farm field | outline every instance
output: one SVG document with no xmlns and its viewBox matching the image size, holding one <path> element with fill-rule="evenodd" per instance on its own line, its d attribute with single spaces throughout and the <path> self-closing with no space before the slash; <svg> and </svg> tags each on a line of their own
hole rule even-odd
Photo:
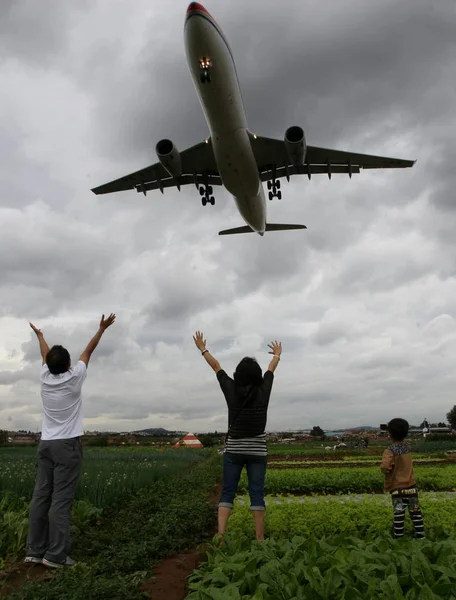
<svg viewBox="0 0 456 600">
<path fill-rule="evenodd" d="M 151 449 L 121 448 L 100 449 L 84 448 L 83 468 L 76 495 L 76 500 L 84 500 L 99 508 L 106 508 L 114 506 L 144 487 L 150 486 L 156 481 L 198 461 L 209 453 L 206 449 L 179 449 L 179 453 L 172 449 L 156 450 Z M 9 492 L 30 499 L 33 491 L 36 471 L 36 448 L 1 448 L 0 453 L 0 493 Z"/>
<path fill-rule="evenodd" d="M 318 447 L 302 448 L 295 462 L 288 453 L 277 453 L 270 463 L 291 463 L 285 468 L 269 468 L 266 480 L 266 542 L 255 542 L 245 475 L 241 478 L 239 493 L 223 545 L 212 539 L 216 530 L 215 487 L 221 480 L 221 457 L 212 450 L 161 450 L 130 448 L 84 449 L 84 465 L 73 513 L 73 555 L 79 566 L 46 576 L 48 580 L 26 580 L 8 591 L 8 577 L 0 578 L 0 596 L 14 600 L 63 599 L 136 600 L 140 598 L 167 599 L 151 590 L 153 567 L 168 556 L 205 543 L 208 548 L 207 558 L 193 573 L 178 600 L 317 599 L 456 599 L 456 466 L 447 460 L 441 447 L 414 454 L 427 540 L 415 540 L 407 517 L 405 539 L 391 539 L 392 513 L 389 496 L 383 493 L 383 478 L 378 466 L 384 446 L 374 446 L 353 456 L 351 452 L 327 451 Z M 33 489 L 36 448 L 0 448 L 0 574 L 24 554 L 27 527 L 28 504 Z"/>
<path fill-rule="evenodd" d="M 324 493 L 358 493 L 369 492 L 383 493 L 383 477 L 378 466 L 348 468 L 343 466 L 311 469 L 294 468 L 290 469 L 272 469 L 267 473 L 265 489 L 267 494 L 293 493 L 301 494 Z M 436 490 L 456 490 L 456 465 L 422 466 L 418 464 L 414 468 L 420 489 L 425 491 Z M 248 488 L 246 474 L 242 473 L 239 491 L 246 492 Z"/>
<path fill-rule="evenodd" d="M 383 477 L 378 467 L 384 447 L 371 448 L 355 459 L 349 454 L 343 457 L 330 453 L 330 458 L 338 464 L 328 468 L 323 452 L 301 453 L 300 462 L 286 469 L 269 469 L 266 478 L 266 542 L 255 542 L 253 521 L 250 514 L 246 475 L 241 478 L 242 495 L 237 497 L 223 545 L 214 544 L 208 554 L 208 561 L 197 569 L 190 578 L 187 600 L 205 600 L 211 598 L 219 600 L 314 599 L 324 600 L 407 599 L 456 599 L 456 467 L 455 463 L 438 464 L 445 450 L 433 447 L 433 452 L 417 456 L 437 464 L 420 465 L 418 460 L 415 469 L 420 491 L 420 498 L 425 524 L 426 540 L 414 540 L 410 519 L 406 518 L 406 536 L 399 541 L 391 538 L 392 512 L 390 496 L 383 493 Z M 291 452 L 276 455 L 270 462 L 286 462 Z M 350 460 L 357 460 L 358 464 L 349 467 Z"/>
<path fill-rule="evenodd" d="M 198 544 L 201 539 L 208 539 L 213 535 L 216 513 L 214 505 L 208 502 L 220 476 L 220 457 L 210 450 L 184 449 L 169 450 L 105 449 L 84 449 L 83 473 L 73 510 L 72 527 L 73 548 L 70 555 L 79 562 L 77 567 L 50 573 L 41 566 L 31 567 L 34 576 L 45 571 L 46 580 L 42 581 L 25 577 L 23 561 L 28 525 L 28 509 L 34 482 L 36 448 L 8 448 L 0 451 L 0 597 L 27 600 L 96 599 L 131 600 L 144 597 L 140 588 L 151 578 L 153 566 L 170 554 Z M 22 576 L 21 585 L 9 587 L 9 583 L 17 577 L 17 573 Z"/>
</svg>

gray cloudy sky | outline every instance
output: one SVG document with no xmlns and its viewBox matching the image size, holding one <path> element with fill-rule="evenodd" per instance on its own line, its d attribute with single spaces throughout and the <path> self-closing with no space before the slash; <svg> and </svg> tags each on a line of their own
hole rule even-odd
<svg viewBox="0 0 456 600">
<path fill-rule="evenodd" d="M 301 124 L 311 145 L 418 160 L 413 169 L 317 178 L 297 178 L 283 185 L 283 200 L 267 203 L 271 222 L 305 222 L 308 231 L 219 238 L 218 230 L 243 224 L 228 193 L 219 190 L 216 206 L 202 207 L 195 187 L 144 196 L 133 191 L 96 198 L 90 188 L 156 162 L 155 143 L 168 136 L 181 150 L 206 138 L 208 131 L 186 64 L 183 37 L 186 2 L 79 0 L 68 4 L 57 0 L 14 0 L 0 5 L 0 428 L 40 428 L 39 353 L 29 320 L 42 328 L 49 343 L 64 343 L 76 359 L 95 330 L 101 313 L 117 312 L 117 322 L 105 335 L 91 363 L 85 389 L 86 429 L 135 429 L 152 426 L 195 431 L 226 428 L 226 408 L 217 381 L 193 345 L 192 332 L 203 329 L 210 348 L 230 374 L 243 355 L 255 355 L 265 369 L 269 360 L 267 344 L 273 337 L 283 341 L 283 358 L 276 373 L 268 424 L 269 429 L 320 425 L 325 428 L 379 423 L 400 415 L 416 423 L 423 419 L 442 420 L 455 403 L 456 369 L 456 149 L 456 15 L 454 0 L 344 0 L 307 0 L 206 2 L 205 6 L 221 25 L 233 49 L 252 132 L 282 138 L 287 127 Z"/>
</svg>

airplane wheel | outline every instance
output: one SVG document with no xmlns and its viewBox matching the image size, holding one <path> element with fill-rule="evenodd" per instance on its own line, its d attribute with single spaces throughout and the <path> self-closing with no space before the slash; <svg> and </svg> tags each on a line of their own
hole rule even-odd
<svg viewBox="0 0 456 600">
<path fill-rule="evenodd" d="M 210 202 L 213 207 L 215 204 L 215 199 L 213 196 L 210 198 Z"/>
<path fill-rule="evenodd" d="M 276 188 L 279 189 L 280 189 L 281 185 L 280 181 L 278 179 L 275 183 Z"/>
<path fill-rule="evenodd" d="M 204 187 L 200 187 L 199 190 L 200 195 L 203 196 L 205 193 Z"/>
<path fill-rule="evenodd" d="M 268 180 L 267 185 L 268 190 L 271 190 L 272 186 L 272 184 L 270 180 L 269 182 Z"/>
<path fill-rule="evenodd" d="M 209 196 L 210 195 L 213 193 L 213 187 L 209 185 L 207 188 L 207 192 Z"/>
<path fill-rule="evenodd" d="M 207 202 L 207 200 L 204 196 L 202 199 L 202 205 L 205 206 L 206 206 Z"/>
<path fill-rule="evenodd" d="M 269 199 L 271 202 L 274 196 L 272 192 L 269 192 Z"/>
<path fill-rule="evenodd" d="M 280 190 L 279 192 L 278 190 L 277 195 L 278 200 L 281 200 L 282 199 L 282 195 Z"/>
</svg>

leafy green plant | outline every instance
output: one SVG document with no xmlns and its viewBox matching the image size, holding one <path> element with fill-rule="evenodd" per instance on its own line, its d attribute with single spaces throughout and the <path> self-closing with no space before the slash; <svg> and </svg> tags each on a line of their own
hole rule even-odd
<svg viewBox="0 0 456 600">
<path fill-rule="evenodd" d="M 390 495 L 366 495 L 358 497 L 343 496 L 337 497 L 326 496 L 297 498 L 288 496 L 266 497 L 265 527 L 267 535 L 274 538 L 289 537 L 290 533 L 294 535 L 322 537 L 337 534 L 354 535 L 360 537 L 380 534 L 391 529 L 393 517 Z M 456 497 L 444 497 L 435 493 L 421 493 L 420 502 L 423 512 L 426 534 L 436 537 L 456 534 L 456 523 L 454 517 L 456 510 Z M 235 508 L 228 524 L 228 531 L 244 535 L 254 536 L 254 528 L 247 500 L 239 497 L 235 503 Z M 407 517 L 406 524 L 407 535 L 413 532 L 410 521 Z"/>
<path fill-rule="evenodd" d="M 267 471 L 265 487 L 266 493 L 272 494 L 285 492 L 305 494 L 320 493 L 332 494 L 343 493 L 382 492 L 384 487 L 384 478 L 378 467 L 364 467 L 344 469 L 342 464 L 340 468 L 296 469 L 275 470 L 271 469 Z M 421 466 L 417 464 L 414 468 L 419 488 L 423 490 L 456 490 L 456 465 L 428 466 Z M 244 472 L 240 481 L 239 491 L 247 492 L 248 486 L 247 478 Z"/>
<path fill-rule="evenodd" d="M 295 536 L 291 539 L 267 540 L 262 543 L 252 542 L 242 537 L 226 536 L 224 547 L 211 550 L 207 563 L 193 573 L 189 583 L 190 592 L 185 600 L 279 600 L 305 599 L 318 600 L 363 600 L 373 598 L 380 600 L 390 600 L 407 598 L 407 600 L 452 599 L 456 588 L 456 572 L 453 567 L 456 560 L 456 537 L 436 542 L 421 540 L 395 540 L 385 535 L 366 540 L 344 535 L 323 538 Z"/>
</svg>

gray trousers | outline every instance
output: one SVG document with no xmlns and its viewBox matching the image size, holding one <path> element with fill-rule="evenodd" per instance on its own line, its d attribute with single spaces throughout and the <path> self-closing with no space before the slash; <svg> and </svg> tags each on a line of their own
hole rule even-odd
<svg viewBox="0 0 456 600">
<path fill-rule="evenodd" d="M 64 562 L 70 550 L 70 530 L 72 506 L 82 463 L 82 440 L 78 437 L 69 439 L 41 441 L 38 447 L 38 471 L 34 490 L 29 512 L 29 525 L 27 543 L 28 547 L 27 556 L 43 557 L 53 562 Z"/>
</svg>

